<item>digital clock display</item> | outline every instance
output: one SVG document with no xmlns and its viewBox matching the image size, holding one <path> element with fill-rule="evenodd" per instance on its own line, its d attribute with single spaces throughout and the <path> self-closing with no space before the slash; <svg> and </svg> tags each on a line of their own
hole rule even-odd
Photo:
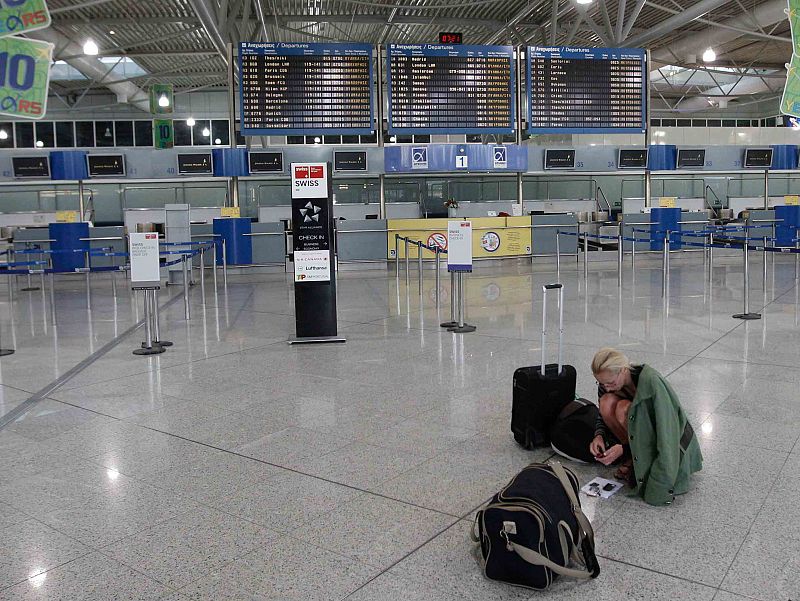
<svg viewBox="0 0 800 601">
<path fill-rule="evenodd" d="M 463 37 L 462 33 L 458 32 L 439 32 L 439 44 L 463 44 Z"/>
</svg>

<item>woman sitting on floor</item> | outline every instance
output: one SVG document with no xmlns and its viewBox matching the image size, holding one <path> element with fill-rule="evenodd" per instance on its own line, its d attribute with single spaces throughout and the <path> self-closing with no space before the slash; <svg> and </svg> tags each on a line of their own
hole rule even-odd
<svg viewBox="0 0 800 601">
<path fill-rule="evenodd" d="M 607 466 L 622 460 L 615 477 L 627 482 L 647 503 L 654 505 L 671 504 L 675 495 L 682 494 L 688 490 L 689 476 L 702 468 L 702 456 L 697 439 L 677 396 L 664 377 L 648 365 L 632 365 L 624 354 L 612 348 L 603 348 L 595 354 L 591 368 L 597 381 L 600 413 L 590 450 L 597 460 Z"/>
</svg>

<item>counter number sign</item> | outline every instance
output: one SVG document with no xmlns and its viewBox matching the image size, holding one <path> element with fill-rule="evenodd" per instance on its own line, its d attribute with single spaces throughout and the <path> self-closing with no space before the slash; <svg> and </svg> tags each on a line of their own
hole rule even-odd
<svg viewBox="0 0 800 601">
<path fill-rule="evenodd" d="M 153 126 L 154 146 L 158 149 L 170 149 L 174 147 L 174 125 L 172 119 L 153 119 Z"/>
<path fill-rule="evenodd" d="M 0 114 L 19 118 L 40 119 L 45 115 L 49 80 L 51 58 L 54 46 L 48 42 L 12 37 L 0 37 Z"/>
</svg>

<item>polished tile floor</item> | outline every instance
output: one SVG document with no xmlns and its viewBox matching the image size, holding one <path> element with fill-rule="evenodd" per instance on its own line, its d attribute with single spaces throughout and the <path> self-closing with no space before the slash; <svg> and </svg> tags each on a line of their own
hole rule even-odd
<svg viewBox="0 0 800 601">
<path fill-rule="evenodd" d="M 474 601 L 541 598 L 541 594 L 485 580 L 472 557 L 469 532 L 474 511 L 526 463 L 551 458 L 548 451 L 525 452 L 515 445 L 509 431 L 511 376 L 517 366 L 534 364 L 540 356 L 541 285 L 555 279 L 552 265 L 522 263 L 480 264 L 467 283 L 469 320 L 478 332 L 455 336 L 438 327 L 449 311 L 449 287 L 444 276 L 439 312 L 430 270 L 420 295 L 416 280 L 376 271 L 341 272 L 339 283 L 339 318 L 346 345 L 287 346 L 294 327 L 292 285 L 284 274 L 231 275 L 227 291 L 193 290 L 191 322 L 184 321 L 179 289 L 162 290 L 164 336 L 176 344 L 163 355 L 148 358 L 131 355 L 142 331 L 117 339 L 142 316 L 120 277 L 115 297 L 108 275 L 92 280 L 90 311 L 83 279 L 64 278 L 57 283 L 55 315 L 46 292 L 16 292 L 12 303 L 0 286 L 0 344 L 17 352 L 0 360 L 0 417 L 41 391 L 46 397 L 0 430 L 0 600 L 208 599 Z M 710 276 L 700 253 L 673 258 L 668 302 L 662 301 L 658 260 L 638 257 L 635 275 L 626 259 L 623 288 L 618 288 L 615 263 L 592 263 L 587 283 L 573 261 L 565 264 L 565 360 L 579 369 L 579 393 L 594 395 L 588 364 L 598 346 L 613 345 L 669 375 L 696 427 L 706 460 L 689 493 L 668 508 L 654 508 L 622 495 L 603 501 L 581 497 L 595 528 L 603 574 L 593 582 L 558 582 L 549 597 L 573 600 L 662 599 L 783 601 L 800 598 L 800 446 L 800 306 L 793 258 L 781 256 L 769 264 L 766 288 L 755 256 L 750 302 L 765 318 L 745 323 L 730 318 L 742 308 L 742 272 L 738 256 L 718 257 Z M 582 481 L 611 472 L 599 465 L 575 467 Z M 69 370 L 94 353 L 97 359 L 76 372 Z"/>
</svg>

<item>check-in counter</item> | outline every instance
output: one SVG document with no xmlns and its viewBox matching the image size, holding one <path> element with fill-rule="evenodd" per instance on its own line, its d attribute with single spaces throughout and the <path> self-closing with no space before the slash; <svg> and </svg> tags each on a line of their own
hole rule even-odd
<svg viewBox="0 0 800 601">
<path fill-rule="evenodd" d="M 338 203 L 333 205 L 333 214 L 335 219 L 343 218 L 347 220 L 366 220 L 368 215 L 373 215 L 377 218 L 380 212 L 380 205 L 373 203 L 368 204 L 360 203 Z"/>
<path fill-rule="evenodd" d="M 548 200 L 523 200 L 523 213 L 527 214 L 531 212 L 558 213 L 591 213 L 597 210 L 597 202 L 593 199 L 552 199 Z"/>
<path fill-rule="evenodd" d="M 284 226 L 282 222 L 273 222 L 271 223 L 252 223 L 251 228 L 251 232 L 244 235 L 250 238 L 252 246 L 252 256 L 253 264 L 258 265 L 272 265 L 276 264 L 285 265 L 286 248 Z"/>
<path fill-rule="evenodd" d="M 42 227 L 57 222 L 57 211 L 25 211 L 23 212 L 16 212 L 0 213 L 0 227 Z"/>
<path fill-rule="evenodd" d="M 336 234 L 337 254 L 340 262 L 384 262 L 387 257 L 387 220 L 367 219 L 369 220 L 340 220 L 336 222 Z M 393 242 L 390 250 L 394 250 Z"/>
<path fill-rule="evenodd" d="M 136 208 L 132 209 L 125 209 L 124 214 L 124 223 L 125 227 L 128 232 L 136 232 L 138 224 L 164 224 L 166 221 L 166 212 L 164 208 Z M 189 219 L 191 224 L 212 224 L 214 219 L 221 217 L 221 207 L 190 207 L 189 212 Z"/>
<path fill-rule="evenodd" d="M 93 251 L 103 249 L 114 253 L 125 252 L 127 247 L 125 236 L 125 229 L 121 226 L 104 226 L 89 228 L 90 247 Z M 110 257 L 95 255 L 91 257 L 91 263 L 92 267 L 119 266 L 127 263 L 127 257 Z"/>
<path fill-rule="evenodd" d="M 535 214 L 531 216 L 532 230 L 532 252 L 533 256 L 554 255 L 557 249 L 556 238 L 559 230 L 567 232 L 577 233 L 578 220 L 574 213 L 565 213 L 561 214 Z M 575 254 L 578 249 L 578 236 L 566 235 L 561 235 L 558 242 L 560 254 Z"/>
<path fill-rule="evenodd" d="M 734 218 L 737 218 L 739 214 L 743 211 L 755 209 L 760 210 L 764 210 L 764 196 L 757 197 L 729 197 L 728 202 L 728 208 L 732 210 Z M 786 196 L 782 195 L 769 196 L 768 204 L 769 208 L 781 205 L 787 204 L 786 200 Z"/>
</svg>

